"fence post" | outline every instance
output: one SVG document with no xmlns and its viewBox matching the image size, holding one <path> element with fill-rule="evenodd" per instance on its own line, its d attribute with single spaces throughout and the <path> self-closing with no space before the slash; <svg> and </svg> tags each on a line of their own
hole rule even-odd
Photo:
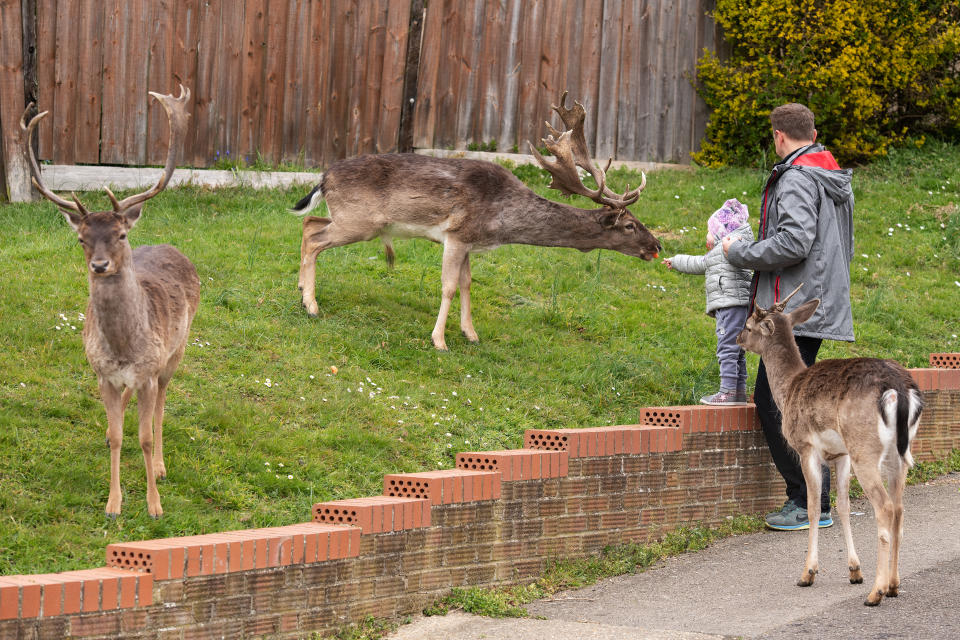
<svg viewBox="0 0 960 640">
<path fill-rule="evenodd" d="M 31 185 L 28 163 L 22 143 L 19 121 L 25 107 L 25 63 L 30 59 L 26 52 L 34 50 L 35 39 L 31 34 L 35 34 L 35 4 L 34 0 L 0 1 L 0 24 L 5 25 L 4 37 L 0 39 L 0 131 L 0 143 L 3 187 L 0 191 L 0 199 L 7 199 L 12 202 L 32 201 L 36 198 Z"/>
<path fill-rule="evenodd" d="M 404 74 L 404 82 L 402 94 L 401 116 L 398 133 L 397 148 L 399 152 L 409 152 L 413 150 L 413 116 L 416 104 L 423 22 L 425 7 L 425 0 L 412 0 L 411 4 Z"/>
</svg>

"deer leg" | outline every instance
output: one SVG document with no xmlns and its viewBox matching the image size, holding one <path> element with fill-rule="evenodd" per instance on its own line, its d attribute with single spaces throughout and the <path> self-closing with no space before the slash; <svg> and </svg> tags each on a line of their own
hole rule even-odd
<svg viewBox="0 0 960 640">
<path fill-rule="evenodd" d="M 156 484 L 156 478 L 153 466 L 153 420 L 158 394 L 158 382 L 156 378 L 149 378 L 138 390 L 139 441 L 145 464 L 147 486 L 146 495 L 149 515 L 154 518 L 158 518 L 162 515 L 162 511 L 159 495 Z"/>
<path fill-rule="evenodd" d="M 801 456 L 803 474 L 807 490 L 807 511 L 809 523 L 808 550 L 804 570 L 797 584 L 799 586 L 811 586 L 818 571 L 818 540 L 820 511 L 821 475 L 822 462 L 819 455 L 811 447 Z"/>
<path fill-rule="evenodd" d="M 475 343 L 479 342 L 479 338 L 474 328 L 472 321 L 472 313 L 470 293 L 471 282 L 472 280 L 468 253 L 464 258 L 461 268 L 459 278 L 461 324 L 461 330 L 470 343 Z"/>
<path fill-rule="evenodd" d="M 302 292 L 302 303 L 311 317 L 316 317 L 319 311 L 315 296 L 316 272 L 316 261 L 319 253 L 327 249 L 372 239 L 379 234 L 381 228 L 359 230 L 349 229 L 339 226 L 329 218 L 309 216 L 304 218 L 301 248 L 301 259 L 299 281 L 299 287 Z"/>
<path fill-rule="evenodd" d="M 315 297 L 316 259 L 320 252 L 330 245 L 324 241 L 326 228 L 333 221 L 329 218 L 322 218 L 315 216 L 306 216 L 303 221 L 302 229 L 301 258 L 298 286 L 302 293 L 302 303 L 311 317 L 315 317 L 319 312 Z"/>
<path fill-rule="evenodd" d="M 837 478 L 837 508 L 848 556 L 849 581 L 853 584 L 861 584 L 863 580 L 860 562 L 854 546 L 850 521 L 850 504 L 849 489 L 851 465 L 849 456 L 842 456 L 836 460 Z"/>
<path fill-rule="evenodd" d="M 153 467 L 153 474 L 156 479 L 163 479 L 167 476 L 163 456 L 163 423 L 165 408 L 165 397 L 169 379 L 160 379 L 158 382 L 157 394 L 153 417 L 153 451 L 152 455 Z"/>
<path fill-rule="evenodd" d="M 431 336 L 435 348 L 442 350 L 447 350 L 444 336 L 446 323 L 453 297 L 456 293 L 464 258 L 468 255 L 466 246 L 448 238 L 444 243 L 441 272 L 441 283 L 442 291 L 441 303 L 436 323 Z"/>
<path fill-rule="evenodd" d="M 893 505 L 883 485 L 876 461 L 863 461 L 853 460 L 854 470 L 866 495 L 874 510 L 877 523 L 878 535 L 877 570 L 874 585 L 864 604 L 868 606 L 874 606 L 879 605 L 889 586 L 890 550 L 891 526 L 893 519 Z"/>
<path fill-rule="evenodd" d="M 888 488 L 892 503 L 892 513 L 890 555 L 888 588 L 884 594 L 888 597 L 897 597 L 899 593 L 900 578 L 899 573 L 899 552 L 903 531 L 903 494 L 908 468 L 902 459 L 898 459 L 897 469 L 891 473 L 888 482 Z"/>
<path fill-rule="evenodd" d="M 121 513 L 122 495 L 119 477 L 120 473 L 120 460 L 123 431 L 124 404 L 123 399 L 124 394 L 121 389 L 103 380 L 99 380 L 99 389 L 106 412 L 108 425 L 107 434 L 107 442 L 110 449 L 110 476 L 109 495 L 105 512 L 108 517 L 114 518 Z"/>
</svg>

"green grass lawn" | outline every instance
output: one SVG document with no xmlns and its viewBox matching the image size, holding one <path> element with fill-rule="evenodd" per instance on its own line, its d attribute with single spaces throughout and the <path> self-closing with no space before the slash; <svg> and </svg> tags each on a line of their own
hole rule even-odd
<svg viewBox="0 0 960 640">
<path fill-rule="evenodd" d="M 639 407 L 695 402 L 718 385 L 713 321 L 704 314 L 703 279 L 611 252 L 508 246 L 472 259 L 474 320 L 482 342 L 472 346 L 458 333 L 456 300 L 447 328 L 448 354 L 433 350 L 429 337 L 439 305 L 440 246 L 421 240 L 397 241 L 397 268 L 388 270 L 378 241 L 325 251 L 317 262 L 319 318 L 309 319 L 301 309 L 297 290 L 300 220 L 285 210 L 306 192 L 182 189 L 166 191 L 146 205 L 141 223 L 130 233 L 133 245 L 172 242 L 195 262 L 202 282 L 202 300 L 183 363 L 168 392 L 165 440 L 167 479 L 159 485 L 165 516 L 156 522 L 146 514 L 143 464 L 136 435 L 135 402 L 127 413 L 121 475 L 125 498 L 122 516 L 112 521 L 104 518 L 109 476 L 105 415 L 80 336 L 87 297 L 84 260 L 74 234 L 51 203 L 0 206 L 0 574 L 60 571 L 102 565 L 106 543 L 306 521 L 316 501 L 381 493 L 383 473 L 452 467 L 456 452 L 521 446 L 524 429 L 635 423 Z M 895 358 L 907 366 L 925 366 L 930 351 L 960 351 L 960 147 L 929 143 L 923 150 L 902 150 L 855 174 L 857 251 L 852 267 L 856 344 L 826 344 L 822 357 L 865 355 Z M 762 170 L 698 170 L 651 172 L 646 191 L 631 210 L 661 238 L 665 255 L 703 252 L 706 217 L 733 195 L 748 203 L 756 227 Z M 525 166 L 515 171 L 548 198 L 545 173 Z M 611 180 L 615 189 L 638 183 L 638 175 L 618 171 Z M 89 208 L 109 206 L 103 193 L 82 194 Z"/>
</svg>

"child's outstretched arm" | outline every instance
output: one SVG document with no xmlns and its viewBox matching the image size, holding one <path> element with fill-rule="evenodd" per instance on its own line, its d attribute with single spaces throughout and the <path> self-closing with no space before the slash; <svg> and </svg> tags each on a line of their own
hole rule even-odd
<svg viewBox="0 0 960 640">
<path fill-rule="evenodd" d="M 704 255 L 696 256 L 683 254 L 679 254 L 670 258 L 666 258 L 663 262 L 668 268 L 676 270 L 682 273 L 697 275 L 704 275 L 706 267 L 706 261 Z"/>
</svg>

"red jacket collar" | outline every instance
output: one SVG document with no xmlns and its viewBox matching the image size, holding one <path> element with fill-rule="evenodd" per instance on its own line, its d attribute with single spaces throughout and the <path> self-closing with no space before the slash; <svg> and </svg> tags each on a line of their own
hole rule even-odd
<svg viewBox="0 0 960 640">
<path fill-rule="evenodd" d="M 841 168 L 837 163 L 831 153 L 826 150 L 803 154 L 796 158 L 792 163 L 793 166 L 808 166 L 821 168 L 831 170 L 838 170 Z"/>
</svg>

